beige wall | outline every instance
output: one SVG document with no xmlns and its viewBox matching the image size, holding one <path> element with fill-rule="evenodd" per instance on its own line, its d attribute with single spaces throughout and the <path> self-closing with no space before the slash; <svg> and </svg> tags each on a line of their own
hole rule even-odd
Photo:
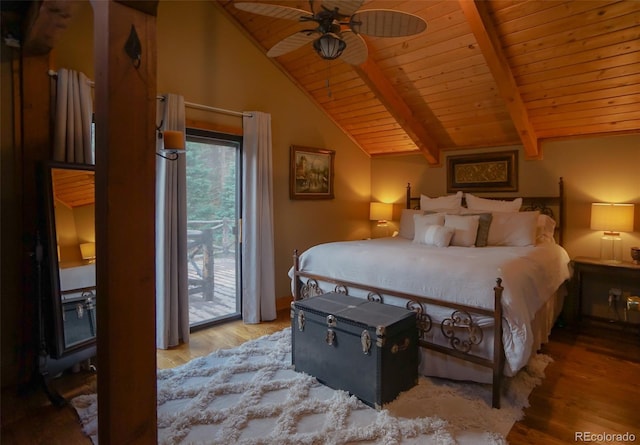
<svg viewBox="0 0 640 445">
<path fill-rule="evenodd" d="M 629 246 L 640 246 L 640 134 L 603 137 L 596 137 L 543 143 L 543 160 L 526 161 L 521 147 L 503 147 L 486 151 L 519 150 L 519 191 L 515 193 L 504 193 L 505 197 L 512 196 L 541 196 L 557 194 L 558 177 L 564 177 L 567 210 L 567 232 L 565 246 L 571 256 L 599 256 L 599 240 L 602 232 L 590 231 L 590 204 L 595 201 L 636 203 L 634 233 L 622 233 L 624 258 L 630 260 Z M 372 200 L 391 202 L 403 202 L 406 183 L 411 181 L 414 197 L 422 193 L 433 197 L 446 194 L 446 167 L 430 167 L 421 155 L 403 157 L 373 158 L 372 163 Z M 441 164 L 446 166 L 446 156 L 464 154 L 469 151 L 445 152 Z"/>
<path fill-rule="evenodd" d="M 370 158 L 339 130 L 307 96 L 303 93 L 210 2 L 159 2 L 157 30 L 158 42 L 158 93 L 172 93 L 184 95 L 185 101 L 244 112 L 254 110 L 270 113 L 272 121 L 276 286 L 276 296 L 290 296 L 288 273 L 294 248 L 303 250 L 314 244 L 327 241 L 364 238 L 369 236 L 368 207 L 370 192 Z M 293 201 L 289 199 L 289 149 L 291 145 L 331 149 L 335 151 L 335 200 Z M 56 69 L 60 67 L 76 69 L 93 78 L 92 13 L 88 4 L 82 6 L 80 13 L 63 37 L 55 53 Z M 242 124 L 241 118 L 187 108 L 187 118 L 240 128 Z"/>
<path fill-rule="evenodd" d="M 88 205 L 72 208 L 60 203 L 56 203 L 55 208 L 55 222 L 59 253 L 59 266 L 62 268 L 71 267 L 84 264 L 81 254 L 80 247 L 80 243 L 95 242 L 95 205 Z"/>
</svg>

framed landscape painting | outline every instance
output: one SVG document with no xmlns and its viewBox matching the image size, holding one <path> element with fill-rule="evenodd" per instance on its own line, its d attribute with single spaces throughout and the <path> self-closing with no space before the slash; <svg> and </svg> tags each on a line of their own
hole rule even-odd
<svg viewBox="0 0 640 445">
<path fill-rule="evenodd" d="M 290 199 L 334 199 L 334 163 L 335 151 L 331 150 L 294 146 L 290 146 Z"/>
<path fill-rule="evenodd" d="M 494 191 L 505 192 L 518 190 L 518 151 L 505 151 L 480 154 L 449 156 L 447 160 L 447 193 L 453 193 L 458 191 L 469 192 L 478 191 L 476 192 Z"/>
</svg>

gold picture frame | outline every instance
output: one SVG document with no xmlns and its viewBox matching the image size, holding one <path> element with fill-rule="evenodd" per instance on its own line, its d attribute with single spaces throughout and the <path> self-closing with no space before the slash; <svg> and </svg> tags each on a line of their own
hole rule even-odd
<svg viewBox="0 0 640 445">
<path fill-rule="evenodd" d="M 314 199 L 334 199 L 334 165 L 335 151 L 331 150 L 296 146 L 290 146 L 290 199 L 301 200 L 305 199 L 309 200 Z"/>
<path fill-rule="evenodd" d="M 489 153 L 451 156 L 447 157 L 447 193 L 453 193 L 458 191 L 469 192 L 513 192 L 518 191 L 518 151 L 493 152 Z"/>
</svg>

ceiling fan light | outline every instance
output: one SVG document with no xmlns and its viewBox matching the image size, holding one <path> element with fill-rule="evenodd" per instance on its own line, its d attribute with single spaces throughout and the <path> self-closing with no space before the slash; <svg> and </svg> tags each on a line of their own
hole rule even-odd
<svg viewBox="0 0 640 445">
<path fill-rule="evenodd" d="M 346 43 L 336 35 L 332 33 L 326 33 L 313 42 L 313 46 L 316 51 L 323 59 L 332 60 L 340 56 L 346 47 Z"/>
</svg>

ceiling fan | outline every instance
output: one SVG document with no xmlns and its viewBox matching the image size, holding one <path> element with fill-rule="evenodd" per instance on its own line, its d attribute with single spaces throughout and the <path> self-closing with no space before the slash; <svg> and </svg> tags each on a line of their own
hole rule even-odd
<svg viewBox="0 0 640 445">
<path fill-rule="evenodd" d="M 366 43 L 360 34 L 379 37 L 396 37 L 407 36 L 419 33 L 426 29 L 426 22 L 418 16 L 404 12 L 382 9 L 358 10 L 365 0 L 322 0 L 317 12 L 313 0 L 309 0 L 310 11 L 286 6 L 252 2 L 242 2 L 234 3 L 235 7 L 241 10 L 261 15 L 298 21 L 302 23 L 314 22 L 318 25 L 312 29 L 304 29 L 285 38 L 273 46 L 266 54 L 270 57 L 277 57 L 299 48 L 311 42 L 314 49 L 323 59 L 332 60 L 339 57 L 349 64 L 358 65 L 366 61 L 368 54 Z"/>
</svg>

